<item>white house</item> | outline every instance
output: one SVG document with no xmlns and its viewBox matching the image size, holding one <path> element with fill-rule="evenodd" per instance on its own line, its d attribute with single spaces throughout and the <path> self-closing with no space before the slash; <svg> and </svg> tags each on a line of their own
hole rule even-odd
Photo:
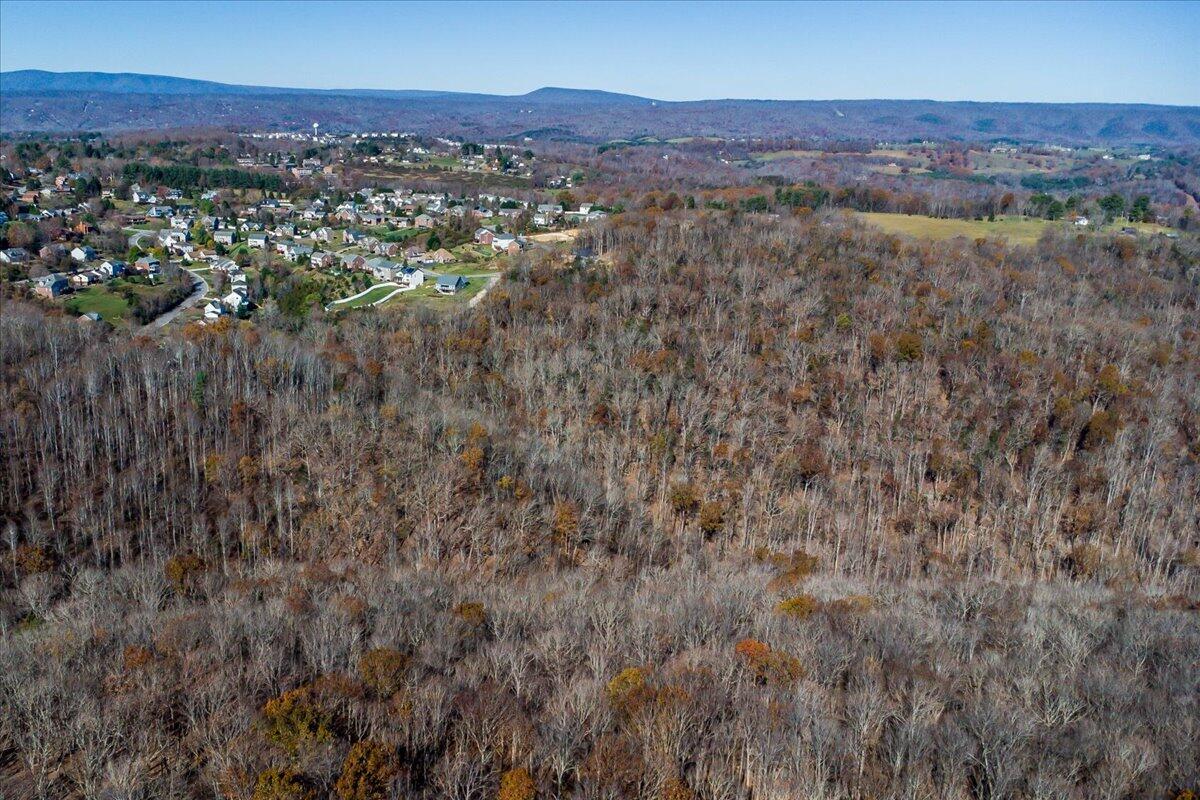
<svg viewBox="0 0 1200 800">
<path fill-rule="evenodd" d="M 159 232 L 157 239 L 164 245 L 181 244 L 190 239 L 190 232 L 185 229 L 181 230 L 177 229 L 164 229 Z"/>
<path fill-rule="evenodd" d="M 491 244 L 495 251 L 500 252 L 508 251 L 510 247 L 516 244 L 517 240 L 515 236 L 506 233 L 494 234 Z"/>
<path fill-rule="evenodd" d="M 283 254 L 292 262 L 298 262 L 306 256 L 310 257 L 313 253 L 313 248 L 308 245 L 297 243 L 290 243 Z"/>
<path fill-rule="evenodd" d="M 222 304 L 231 311 L 235 312 L 241 309 L 243 306 L 248 304 L 248 301 L 244 295 L 236 291 L 233 291 L 221 299 Z"/>
<path fill-rule="evenodd" d="M 408 266 L 401 268 L 397 277 L 397 281 L 406 287 L 415 288 L 424 284 L 425 273 L 420 269 Z"/>
<path fill-rule="evenodd" d="M 76 246 L 71 252 L 71 258 L 76 261 L 80 262 L 84 262 L 96 259 L 96 253 L 94 249 L 89 246 Z"/>
<path fill-rule="evenodd" d="M 127 264 L 125 262 L 115 259 L 104 260 L 99 269 L 100 273 L 108 278 L 113 278 L 118 277 L 124 274 L 127 268 Z"/>
</svg>

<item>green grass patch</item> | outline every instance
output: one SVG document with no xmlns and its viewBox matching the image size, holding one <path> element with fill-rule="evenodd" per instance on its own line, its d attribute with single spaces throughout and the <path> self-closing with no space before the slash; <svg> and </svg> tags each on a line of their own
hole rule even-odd
<svg viewBox="0 0 1200 800">
<path fill-rule="evenodd" d="M 385 227 L 371 228 L 369 233 L 384 242 L 391 243 L 401 242 L 425 232 L 428 229 L 420 228 L 407 228 L 392 230 Z"/>
<path fill-rule="evenodd" d="M 162 219 L 148 219 L 144 222 L 131 227 L 132 230 L 139 231 L 158 231 L 166 229 L 170 227 L 169 221 Z"/>
<path fill-rule="evenodd" d="M 103 286 L 93 286 L 78 291 L 64 303 L 64 308 L 73 315 L 80 315 L 94 312 L 99 314 L 104 320 L 114 324 L 124 319 L 129 311 L 129 303 L 120 295 Z"/>
<path fill-rule="evenodd" d="M 401 304 L 415 304 L 433 308 L 449 308 L 463 304 L 471 298 L 481 292 L 488 282 L 488 278 L 474 278 L 470 279 L 467 286 L 454 295 L 442 295 L 436 292 L 436 278 L 427 277 L 425 283 L 418 289 L 398 295 L 380 307 L 391 307 Z"/>
<path fill-rule="evenodd" d="M 428 269 L 439 274 L 471 276 L 500 271 L 495 266 L 487 263 L 459 262 L 451 262 L 453 263 L 439 265 L 437 264 L 428 265 Z"/>
<path fill-rule="evenodd" d="M 400 287 L 394 286 L 382 286 L 371 290 L 364 295 L 352 301 L 332 306 L 336 310 L 342 310 L 359 308 L 373 304 L 394 291 Z"/>
</svg>

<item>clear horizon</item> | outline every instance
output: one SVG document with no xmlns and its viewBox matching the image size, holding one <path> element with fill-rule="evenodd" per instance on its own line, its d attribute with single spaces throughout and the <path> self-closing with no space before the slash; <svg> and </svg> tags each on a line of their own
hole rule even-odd
<svg viewBox="0 0 1200 800">
<path fill-rule="evenodd" d="M 894 99 L 989 102 L 1134 103 L 1200 106 L 1200 2 L 1121 3 L 744 3 L 457 3 L 444 5 L 387 3 L 277 3 L 27 2 L 0 0 L 0 71 L 40 70 L 153 74 L 248 85 L 312 89 L 414 89 L 514 95 L 547 86 L 605 90 L 670 101 L 712 99 L 839 100 Z M 103 46 L 63 47 L 63 41 L 82 41 Z"/>
</svg>

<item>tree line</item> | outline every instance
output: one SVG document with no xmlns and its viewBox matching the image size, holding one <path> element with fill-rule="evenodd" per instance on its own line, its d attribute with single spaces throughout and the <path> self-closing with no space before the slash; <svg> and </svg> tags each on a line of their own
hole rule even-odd
<svg viewBox="0 0 1200 800">
<path fill-rule="evenodd" d="M 282 191 L 287 187 L 280 175 L 227 168 L 205 168 L 187 165 L 176 165 L 162 166 L 130 161 L 122 169 L 122 176 L 127 182 L 143 181 L 156 185 L 164 185 L 184 189 L 228 188 Z"/>
</svg>

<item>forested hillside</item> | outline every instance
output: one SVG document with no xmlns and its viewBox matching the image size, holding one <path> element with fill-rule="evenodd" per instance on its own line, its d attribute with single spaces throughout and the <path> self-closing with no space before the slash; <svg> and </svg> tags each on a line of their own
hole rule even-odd
<svg viewBox="0 0 1200 800">
<path fill-rule="evenodd" d="M 230 85 L 162 76 L 91 73 L 54 73 L 28 70 L 0 73 L 0 126 L 6 133 L 153 130 L 211 128 L 307 131 L 314 121 L 331 132 L 392 130 L 473 138 L 496 137 L 597 141 L 650 135 L 663 138 L 695 136 L 744 137 L 807 136 L 822 140 L 871 139 L 988 141 L 1009 140 L 1095 146 L 1147 145 L 1192 146 L 1200 142 L 1200 107 L 1139 104 L 954 102 L 885 99 L 816 101 L 806 100 L 713 99 L 674 102 L 603 91 L 546 87 L 516 96 L 411 90 L 320 90 Z"/>
<path fill-rule="evenodd" d="M 154 340 L 104 333 L 12 301 L 0 313 L 0 508 L 5 530 L 0 681 L 0 795 L 277 798 L 842 798 L 1175 797 L 1200 783 L 1200 671 L 1200 255 L 1189 240 L 1048 236 L 1031 249 L 989 241 L 914 242 L 873 232 L 832 211 L 783 216 L 658 209 L 620 215 L 583 233 L 573 254 L 530 251 L 475 310 L 368 313 L 269 326 L 223 322 Z"/>
</svg>

